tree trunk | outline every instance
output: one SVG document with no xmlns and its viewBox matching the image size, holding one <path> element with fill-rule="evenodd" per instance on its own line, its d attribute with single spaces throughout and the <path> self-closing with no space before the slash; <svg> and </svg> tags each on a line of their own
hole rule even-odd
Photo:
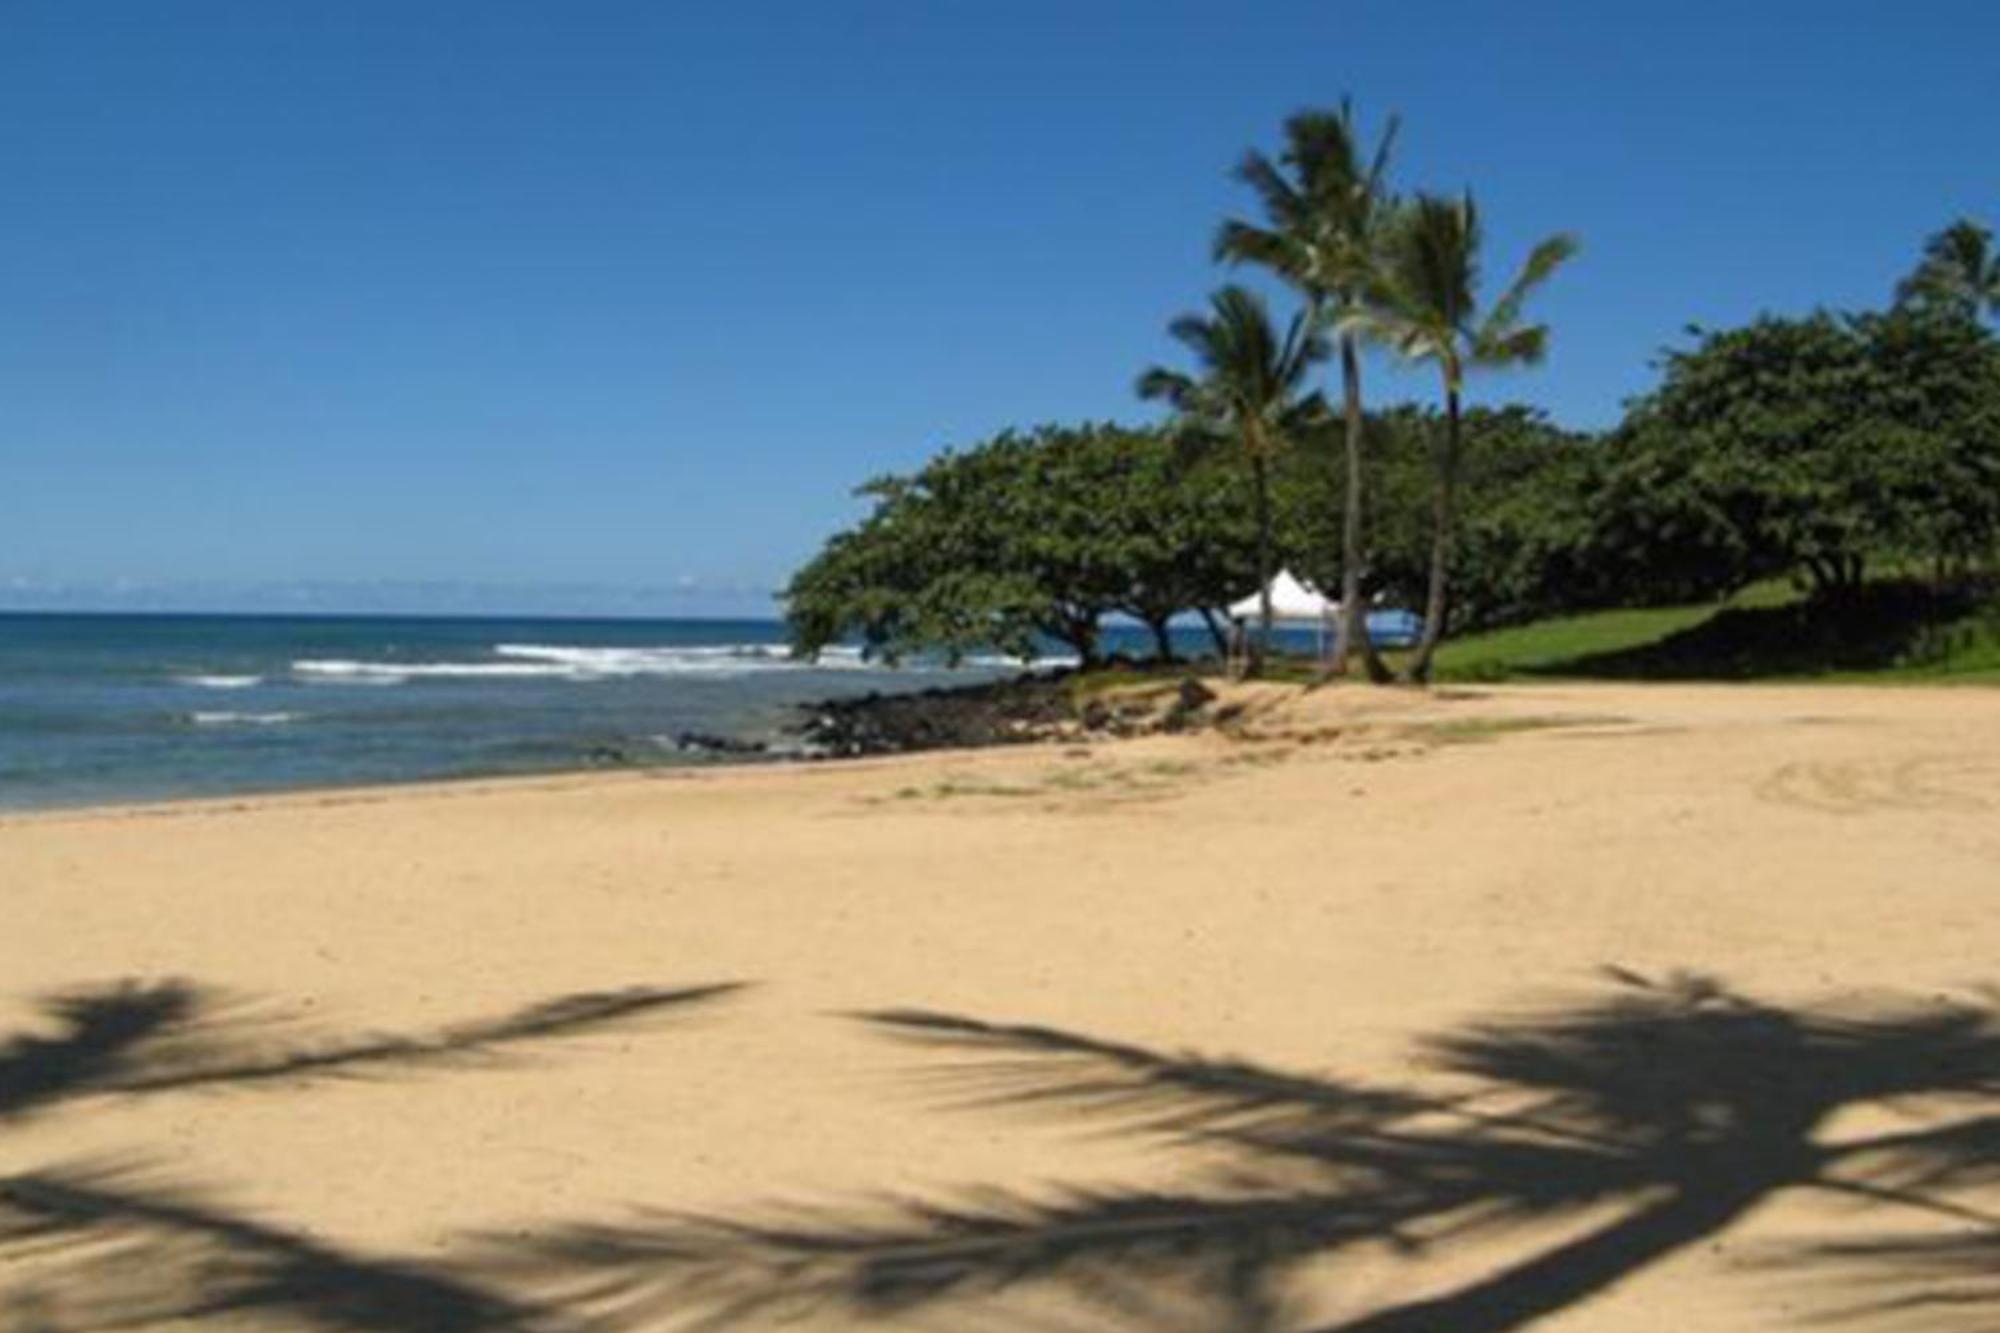
<svg viewBox="0 0 2000 1333">
<path fill-rule="evenodd" d="M 1212 608 L 1204 607 L 1198 608 L 1215 646 L 1218 657 L 1226 662 L 1229 656 L 1230 646 L 1229 637 L 1222 627 L 1220 619 Z"/>
<path fill-rule="evenodd" d="M 1171 619 L 1171 614 L 1154 619 L 1149 619 L 1145 622 L 1154 637 L 1158 662 L 1171 665 L 1175 659 L 1169 623 Z"/>
<path fill-rule="evenodd" d="M 1362 449 L 1364 422 L 1362 407 L 1359 358 L 1355 335 L 1350 332 L 1341 336 L 1340 346 L 1345 424 L 1345 481 L 1342 523 L 1341 620 L 1331 673 L 1344 676 L 1350 668 L 1350 658 L 1357 645 L 1370 664 L 1371 677 L 1379 664 L 1368 636 L 1367 621 L 1360 590 L 1362 550 L 1363 494 Z"/>
<path fill-rule="evenodd" d="M 1053 629 L 1054 635 L 1073 648 L 1079 659 L 1079 667 L 1083 669 L 1094 668 L 1100 664 L 1097 649 L 1099 630 L 1097 616 L 1068 611 L 1059 611 L 1062 620 Z"/>
<path fill-rule="evenodd" d="M 1433 537 L 1425 615 L 1419 643 L 1406 671 L 1406 678 L 1414 682 L 1429 683 L 1435 652 L 1442 637 L 1447 610 L 1447 586 L 1455 522 L 1460 446 L 1460 401 L 1458 385 L 1448 380 L 1446 388 L 1446 440 L 1438 459 L 1438 475 L 1433 497 Z"/>
<path fill-rule="evenodd" d="M 1274 617 L 1271 593 L 1272 567 L 1272 526 L 1267 463 L 1261 453 L 1253 453 L 1251 460 L 1253 476 L 1259 586 L 1259 623 L 1258 632 L 1248 650 L 1247 675 L 1254 676 L 1261 674 L 1269 649 Z"/>
</svg>

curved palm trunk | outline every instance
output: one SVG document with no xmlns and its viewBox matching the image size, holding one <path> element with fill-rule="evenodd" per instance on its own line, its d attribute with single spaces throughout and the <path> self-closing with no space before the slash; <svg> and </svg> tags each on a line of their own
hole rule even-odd
<svg viewBox="0 0 2000 1333">
<path fill-rule="evenodd" d="M 1420 640 L 1406 671 L 1406 678 L 1415 682 L 1429 683 L 1435 653 L 1443 634 L 1447 608 L 1447 584 L 1455 523 L 1460 445 L 1460 390 L 1449 377 L 1446 385 L 1446 439 L 1438 461 L 1438 478 L 1433 497 L 1433 537 L 1425 615 Z"/>
<path fill-rule="evenodd" d="M 1345 425 L 1345 480 L 1342 536 L 1341 625 L 1331 672 L 1341 676 L 1349 671 L 1351 655 L 1357 647 L 1363 656 L 1371 680 L 1381 684 L 1391 677 L 1370 639 L 1360 585 L 1363 544 L 1363 480 L 1362 453 L 1365 422 L 1363 413 L 1357 340 L 1353 333 L 1344 333 L 1340 345 Z"/>
<path fill-rule="evenodd" d="M 1342 523 L 1341 624 L 1330 669 L 1333 675 L 1346 675 L 1351 654 L 1359 633 L 1365 631 L 1365 617 L 1361 615 L 1359 569 L 1362 521 L 1360 447 L 1363 423 L 1362 419 L 1358 356 L 1352 333 L 1341 334 L 1340 349 L 1345 425 L 1345 477 Z"/>
<path fill-rule="evenodd" d="M 1251 458 L 1254 493 L 1259 589 L 1259 628 L 1248 650 L 1247 674 L 1261 674 L 1268 653 L 1274 618 L 1271 590 L 1272 571 L 1272 523 L 1267 462 L 1261 453 L 1252 453 Z"/>
</svg>

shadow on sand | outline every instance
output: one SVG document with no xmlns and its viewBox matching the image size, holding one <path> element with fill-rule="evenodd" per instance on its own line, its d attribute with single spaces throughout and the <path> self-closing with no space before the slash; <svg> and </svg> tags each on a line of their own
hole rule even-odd
<svg viewBox="0 0 2000 1333">
<path fill-rule="evenodd" d="M 947 1058 L 950 1099 L 1159 1137 L 1193 1162 L 1173 1188 L 987 1189 L 955 1196 L 728 1217 L 641 1215 L 624 1225 L 580 1225 L 493 1247 L 490 1271 L 601 1328 L 633 1328 L 931 1316 L 933 1326 L 994 1328 L 1018 1319 L 1017 1293 L 1060 1296 L 1065 1328 L 1316 1329 L 1331 1333 L 1501 1333 L 1575 1307 L 1676 1253 L 1714 1241 L 1762 1203 L 1797 1190 L 1836 1196 L 1853 1205 L 1846 1234 L 1772 1250 L 1741 1280 L 1801 1284 L 1855 1298 L 1816 1317 L 1966 1330 L 2000 1324 L 2000 1219 L 1989 1196 L 2000 1187 L 2000 1012 L 1986 995 L 1967 999 L 1846 998 L 1792 1009 L 1763 1003 L 1698 976 L 1653 980 L 1614 972 L 1612 986 L 1573 1003 L 1471 1026 L 1427 1043 L 1445 1093 L 1372 1086 L 1106 1042 L 1074 1033 L 909 1010 L 863 1016 L 882 1032 Z M 1298 1278 L 1364 1256 L 1447 1254 L 1478 1242 L 1487 1267 L 1453 1286 L 1308 1313 Z M 1840 1136 L 1832 1121 L 1863 1109 L 1895 1115 L 1893 1131 Z M 1902 1216 L 1924 1229 L 1880 1232 L 1877 1225 Z"/>
<path fill-rule="evenodd" d="M 0 1175 L 0 1333 L 67 1333 L 209 1322 L 268 1327 L 433 1333 L 558 1327 L 550 1313 L 505 1298 L 444 1266 L 368 1257 L 228 1210 L 206 1191 L 171 1181 L 139 1159 L 89 1162 Z M 318 1037 L 283 1013 L 182 981 L 119 984 L 56 995 L 43 1003 L 44 1031 L 0 1043 L 0 1131 L 83 1099 L 164 1095 L 192 1088 L 295 1088 L 319 1080 L 458 1069 L 525 1057 L 559 1041 L 687 1013 L 738 989 L 728 985 L 668 990 L 645 988 L 569 996 L 489 1019 L 410 1036 Z"/>
</svg>

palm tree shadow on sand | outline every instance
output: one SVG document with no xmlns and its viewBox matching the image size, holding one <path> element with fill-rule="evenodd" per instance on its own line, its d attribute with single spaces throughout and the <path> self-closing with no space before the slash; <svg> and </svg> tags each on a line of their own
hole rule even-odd
<svg viewBox="0 0 2000 1333">
<path fill-rule="evenodd" d="M 1060 1295 L 1067 1328 L 1321 1329 L 1322 1333 L 1500 1333 L 1577 1306 L 1678 1252 L 1716 1240 L 1758 1205 L 1795 1190 L 1840 1196 L 1859 1230 L 1774 1251 L 1747 1280 L 1853 1284 L 1858 1299 L 1824 1316 L 1971 1329 L 2000 1321 L 2000 1214 L 1988 1196 L 2000 1188 L 2000 1013 L 1988 995 L 1965 999 L 1846 998 L 1790 1009 L 1759 1002 L 1702 977 L 1650 980 L 1617 971 L 1610 989 L 1566 1005 L 1467 1027 L 1428 1042 L 1426 1053 L 1458 1094 L 1375 1087 L 1112 1043 L 1073 1033 L 910 1010 L 864 1015 L 879 1030 L 952 1059 L 944 1083 L 954 1099 L 1153 1135 L 1198 1154 L 1204 1163 L 1173 1189 L 1009 1189 L 733 1217 L 644 1214 L 622 1225 L 579 1225 L 492 1249 L 493 1270 L 607 1329 L 939 1315 L 949 1327 L 1005 1325 L 1016 1292 Z M 1480 1240 L 1510 1256 L 1454 1288 L 1310 1318 L 1298 1298 L 1298 1276 L 1372 1253 L 1442 1254 Z M 1894 1132 L 1837 1136 L 1832 1120 L 1860 1109 L 1900 1115 Z M 1930 1230 L 1873 1235 L 1874 1217 L 1916 1219 Z"/>
<path fill-rule="evenodd" d="M 140 1158 L 67 1164 L 0 1176 L 0 1333 L 67 1333 L 213 1322 L 256 1326 L 438 1333 L 559 1327 L 551 1312 L 513 1300 L 442 1264 L 406 1262 L 349 1252 L 324 1240 L 258 1221 L 218 1203 L 213 1192 L 172 1180 Z M 561 1041 L 684 1016 L 739 989 L 732 985 L 667 989 L 641 988 L 567 996 L 499 1016 L 414 1035 L 321 1036 L 283 1012 L 182 981 L 117 984 L 68 992 L 43 1001 L 44 1030 L 0 1042 L 0 1131 L 88 1099 L 154 1096 L 194 1089 L 295 1088 L 333 1078 L 388 1077 L 441 1069 L 462 1070 L 529 1058 Z"/>
</svg>

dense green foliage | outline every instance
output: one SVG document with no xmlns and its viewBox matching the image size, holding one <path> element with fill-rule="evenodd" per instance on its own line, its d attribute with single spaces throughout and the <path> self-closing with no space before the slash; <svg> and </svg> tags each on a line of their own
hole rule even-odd
<svg viewBox="0 0 2000 1333">
<path fill-rule="evenodd" d="M 1451 628 L 1460 630 L 1516 621 L 1571 605 L 1578 572 L 1571 567 L 1584 539 L 1586 515 L 1574 501 L 1603 445 L 1591 436 L 1559 429 L 1535 409 L 1517 405 L 1496 409 L 1476 407 L 1462 413 L 1458 487 L 1465 520 L 1459 524 Z M 1426 593 L 1434 540 L 1431 507 L 1434 459 L 1445 424 L 1437 410 L 1403 406 L 1370 415 L 1366 420 L 1364 462 L 1371 484 L 1370 559 L 1362 575 L 1363 595 L 1384 605 L 1419 605 Z M 1340 567 L 1339 527 L 1342 478 L 1331 441 L 1300 453 L 1278 484 L 1285 561 L 1320 587 L 1333 586 Z"/>
<path fill-rule="evenodd" d="M 1635 405 L 1606 447 L 1606 465 L 1577 498 L 1592 527 L 1587 548 L 1616 576 L 1611 586 L 1579 599 L 1668 600 L 1724 593 L 1771 574 L 1797 574 L 1823 595 L 1853 591 L 1873 567 L 1922 564 L 1940 572 L 1961 571 L 1992 556 L 2000 530 L 2000 341 L 1968 319 L 1901 310 L 1852 317 L 1764 318 L 1744 328 L 1707 334 L 1691 349 L 1671 354 L 1661 388 Z"/>
<path fill-rule="evenodd" d="M 1248 480 L 1226 460 L 1190 461 L 1164 432 L 1101 425 L 1005 434 L 970 449 L 944 452 L 912 476 L 878 479 L 861 489 L 875 506 L 859 526 L 841 534 L 795 576 L 786 593 L 795 646 L 806 655 L 848 638 L 889 659 L 930 650 L 954 658 L 980 648 L 1032 657 L 1039 635 L 1064 642 L 1087 662 L 1097 659 L 1100 619 L 1117 611 L 1152 627 L 1165 654 L 1167 622 L 1181 612 L 1216 608 L 1255 578 L 1255 531 Z"/>
<path fill-rule="evenodd" d="M 786 593 L 796 646 L 806 654 L 849 638 L 890 659 L 928 650 L 951 656 L 986 648 L 1031 657 L 1038 635 L 1060 640 L 1087 658 L 1097 655 L 1096 616 L 1113 611 L 1151 627 L 1164 654 L 1168 621 L 1187 612 L 1210 616 L 1257 585 L 1258 551 L 1254 476 L 1234 451 L 1190 452 L 1178 432 L 1105 425 L 1046 427 L 942 453 L 914 475 L 878 479 L 861 488 L 873 511 L 797 573 Z M 1466 528 L 1467 575 L 1459 608 L 1468 625 L 1500 623 L 1563 604 L 1543 558 L 1551 534 L 1563 530 L 1552 478 L 1583 463 L 1596 442 L 1558 429 L 1530 408 L 1467 412 L 1465 489 L 1477 517 Z M 1385 500 L 1375 559 L 1365 586 L 1385 602 L 1398 603 L 1423 590 L 1431 538 L 1423 502 L 1438 414 L 1406 406 L 1368 418 L 1367 466 Z M 1269 463 L 1272 558 L 1323 586 L 1334 586 L 1341 565 L 1341 483 L 1336 422 L 1321 419 Z"/>
</svg>

